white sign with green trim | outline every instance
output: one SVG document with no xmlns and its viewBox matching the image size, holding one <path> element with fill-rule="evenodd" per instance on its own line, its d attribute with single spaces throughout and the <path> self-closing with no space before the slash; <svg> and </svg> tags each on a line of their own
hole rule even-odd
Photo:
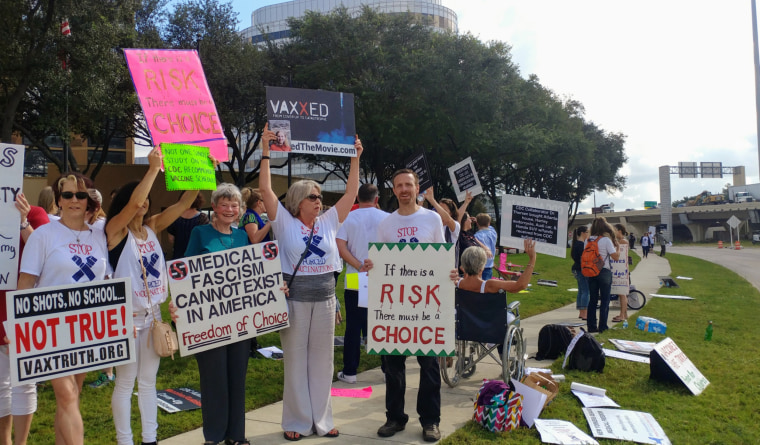
<svg viewBox="0 0 760 445">
<path fill-rule="evenodd" d="M 454 267 L 454 245 L 437 243 L 371 243 L 369 247 L 369 258 L 373 263 L 373 269 L 369 272 L 368 331 L 367 349 L 370 354 L 429 356 L 455 356 L 455 308 L 454 301 L 455 287 L 448 276 Z"/>
</svg>

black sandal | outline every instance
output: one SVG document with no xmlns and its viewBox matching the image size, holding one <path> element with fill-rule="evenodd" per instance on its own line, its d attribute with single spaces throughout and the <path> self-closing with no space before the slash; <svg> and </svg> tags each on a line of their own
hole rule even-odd
<svg viewBox="0 0 760 445">
<path fill-rule="evenodd" d="M 339 431 L 335 428 L 334 428 L 324 435 L 324 437 L 335 438 L 339 436 Z"/>
<path fill-rule="evenodd" d="M 284 431 L 283 434 L 284 438 L 289 441 L 297 441 L 301 440 L 302 437 L 300 433 L 292 431 Z"/>
</svg>

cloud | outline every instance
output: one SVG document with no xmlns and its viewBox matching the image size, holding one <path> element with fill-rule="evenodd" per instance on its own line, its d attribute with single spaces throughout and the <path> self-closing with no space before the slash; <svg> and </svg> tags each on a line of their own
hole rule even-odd
<svg viewBox="0 0 760 445">
<path fill-rule="evenodd" d="M 444 4 L 458 13 L 460 32 L 469 32 L 483 40 L 499 40 L 511 44 L 513 59 L 520 67 L 522 75 L 536 74 L 544 85 L 563 97 L 572 97 L 584 104 L 587 118 L 608 131 L 627 134 L 626 151 L 629 161 L 622 171 L 628 178 L 628 188 L 617 194 L 597 193 L 597 204 L 613 201 L 617 208 L 642 208 L 645 200 L 659 200 L 658 170 L 660 165 L 677 165 L 678 161 L 721 162 L 727 166 L 745 165 L 748 183 L 758 182 L 758 152 L 756 135 L 750 4 L 742 2 L 698 3 L 681 0 L 662 1 L 614 2 L 606 0 L 540 1 L 507 0 L 500 2 L 477 0 L 444 0 Z M 673 176 L 671 182 L 673 200 L 707 189 L 717 194 L 730 179 L 684 180 Z M 591 196 L 580 208 L 590 207 L 594 200 Z"/>
</svg>

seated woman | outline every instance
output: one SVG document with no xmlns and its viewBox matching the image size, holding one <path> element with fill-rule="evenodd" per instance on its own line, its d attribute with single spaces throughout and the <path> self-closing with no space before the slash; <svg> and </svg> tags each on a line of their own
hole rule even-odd
<svg viewBox="0 0 760 445">
<path fill-rule="evenodd" d="M 530 239 L 524 239 L 524 249 L 530 258 L 524 272 L 517 281 L 507 281 L 496 279 L 482 280 L 481 275 L 486 263 L 486 253 L 482 248 L 473 246 L 469 247 L 462 252 L 460 266 L 464 271 L 464 277 L 457 282 L 457 287 L 461 289 L 473 292 L 488 293 L 495 293 L 501 290 L 512 293 L 515 293 L 526 288 L 530 281 L 536 260 L 535 241 Z"/>
</svg>

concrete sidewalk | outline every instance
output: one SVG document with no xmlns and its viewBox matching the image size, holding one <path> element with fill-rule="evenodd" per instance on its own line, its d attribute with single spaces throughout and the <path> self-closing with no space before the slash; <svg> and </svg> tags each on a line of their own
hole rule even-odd
<svg viewBox="0 0 760 445">
<path fill-rule="evenodd" d="M 385 421 L 385 387 L 380 369 L 373 369 L 357 375 L 357 384 L 351 385 L 338 381 L 332 383 L 335 388 L 372 388 L 372 396 L 368 399 L 332 397 L 332 407 L 336 426 L 341 432 L 340 438 L 336 439 L 315 436 L 305 437 L 303 444 L 333 444 L 337 443 L 364 444 L 394 443 L 405 444 L 423 444 L 421 429 L 415 412 L 419 371 L 415 358 L 411 357 L 407 360 L 407 375 L 406 412 L 411 417 L 406 429 L 390 438 L 379 438 L 375 432 Z M 487 359 L 477 365 L 476 373 L 471 378 L 462 380 L 456 388 L 450 388 L 442 382 L 441 395 L 441 418 L 440 429 L 443 437 L 450 435 L 460 428 L 472 417 L 474 397 L 483 379 L 501 378 L 501 368 L 494 362 Z M 284 439 L 280 425 L 282 410 L 282 401 L 246 413 L 246 432 L 251 443 L 256 445 L 289 443 Z M 574 304 L 521 320 L 529 356 L 536 354 L 539 329 L 547 324 L 565 322 L 578 322 L 578 312 Z M 649 295 L 660 288 L 658 276 L 670 274 L 670 267 L 666 259 L 650 254 L 647 259 L 642 259 L 632 274 L 632 283 L 650 299 Z M 204 439 L 200 428 L 160 441 L 162 445 L 202 444 Z M 533 367 L 548 367 L 553 362 L 528 359 L 525 366 Z M 610 311 L 610 321 L 618 312 L 614 305 Z M 531 294 L 519 294 L 520 298 L 529 299 Z M 635 319 L 635 311 L 629 311 L 629 317 Z M 247 385 L 256 386 L 256 381 L 249 381 Z M 569 292 L 565 289 L 557 288 L 557 292 Z"/>
</svg>

